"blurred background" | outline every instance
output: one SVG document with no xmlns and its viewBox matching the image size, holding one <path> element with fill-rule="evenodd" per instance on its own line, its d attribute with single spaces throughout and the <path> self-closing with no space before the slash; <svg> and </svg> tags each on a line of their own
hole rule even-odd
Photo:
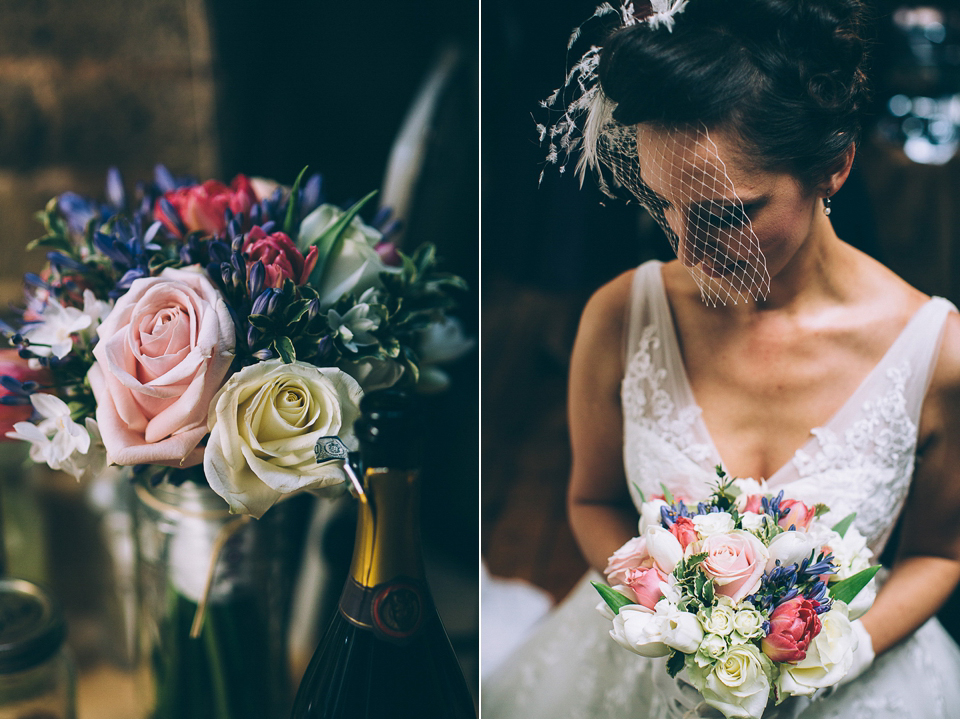
<svg viewBox="0 0 960 719">
<path fill-rule="evenodd" d="M 587 568 L 566 521 L 565 497 L 570 461 L 565 412 L 567 368 L 579 317 L 589 295 L 606 281 L 650 258 L 672 259 L 668 243 L 655 223 L 640 208 L 609 202 L 588 182 L 582 191 L 571 171 L 561 176 L 551 164 L 537 187 L 547 150 L 539 144 L 535 124 L 553 121 L 537 104 L 562 84 L 570 62 L 563 51 L 572 29 L 591 16 L 597 4 L 588 0 L 561 0 L 545 12 L 539 4 L 484 0 L 482 18 L 482 137 L 481 212 L 483 224 L 482 381 L 482 457 L 481 553 L 485 571 L 484 594 L 483 674 L 490 672 L 542 612 L 567 594 Z M 831 218 L 840 237 L 875 257 L 922 291 L 960 303 L 960 11 L 953 2 L 909 3 L 873 0 L 869 73 L 873 95 L 853 173 L 834 200 Z M 960 639 L 960 604 L 955 596 L 941 612 L 941 621 Z"/>
<path fill-rule="evenodd" d="M 404 194 L 402 247 L 434 242 L 445 270 L 464 276 L 472 289 L 457 312 L 469 337 L 478 337 L 478 4 L 424 0 L 415 5 L 376 0 L 360 4 L 285 0 L 104 0 L 95 4 L 61 0 L 14 0 L 0 4 L 0 251 L 0 299 L 5 309 L 21 301 L 23 272 L 40 270 L 42 251 L 24 252 L 25 244 L 44 233 L 34 216 L 54 196 L 68 190 L 102 199 L 107 167 L 118 166 L 130 191 L 136 181 L 150 179 L 155 163 L 162 162 L 175 174 L 228 181 L 237 173 L 271 178 L 290 186 L 304 165 L 323 175 L 326 200 L 345 207 L 383 184 L 392 152 L 397 166 L 414 168 Z M 23 449 L 6 445 L 1 489 L 10 572 L 45 583 L 65 606 L 71 646 L 80 669 L 79 719 L 131 718 L 133 700 L 117 669 L 123 660 L 109 649 L 122 611 L 104 602 L 105 592 L 116 590 L 110 532 L 120 532 L 101 511 L 104 498 L 65 475 L 22 467 Z M 446 368 L 451 388 L 426 400 L 431 451 L 424 473 L 423 531 L 433 592 L 471 688 L 476 691 L 478 668 L 478 354 L 475 350 Z M 338 595 L 353 543 L 352 508 L 331 510 L 326 535 L 327 585 Z M 314 635 L 308 633 L 300 652 L 312 653 Z"/>
</svg>

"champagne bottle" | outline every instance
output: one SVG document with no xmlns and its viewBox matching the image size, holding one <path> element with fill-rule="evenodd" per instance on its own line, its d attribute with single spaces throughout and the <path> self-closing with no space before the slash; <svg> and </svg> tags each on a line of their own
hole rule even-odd
<svg viewBox="0 0 960 719">
<path fill-rule="evenodd" d="M 399 393 L 386 391 L 367 394 L 361 404 L 362 415 L 354 427 L 360 444 L 359 516 L 352 564 L 337 611 L 302 678 L 291 719 L 361 719 L 370 718 L 475 719 L 476 712 L 459 665 L 436 610 L 425 579 L 420 544 L 418 463 L 421 425 L 414 418 L 407 398 Z"/>
</svg>

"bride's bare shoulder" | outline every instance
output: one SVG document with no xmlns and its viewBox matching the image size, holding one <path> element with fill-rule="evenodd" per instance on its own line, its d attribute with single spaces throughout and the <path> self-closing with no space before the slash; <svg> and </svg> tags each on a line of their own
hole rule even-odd
<svg viewBox="0 0 960 719">
<path fill-rule="evenodd" d="M 620 350 L 625 329 L 632 291 L 633 282 L 636 270 L 629 270 L 600 287 L 589 299 L 582 313 L 574 351 L 574 360 L 580 359 L 582 365 L 587 365 L 597 369 L 599 365 L 616 365 L 610 369 L 614 375 L 619 374 Z"/>
</svg>

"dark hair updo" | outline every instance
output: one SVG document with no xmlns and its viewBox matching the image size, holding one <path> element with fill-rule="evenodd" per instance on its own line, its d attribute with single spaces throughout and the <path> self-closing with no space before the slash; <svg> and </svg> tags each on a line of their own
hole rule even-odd
<svg viewBox="0 0 960 719">
<path fill-rule="evenodd" d="M 689 0 L 685 10 L 676 16 L 672 32 L 640 23 L 614 34 L 603 47 L 598 72 L 602 90 L 617 105 L 612 117 L 623 125 L 650 122 L 671 126 L 700 121 L 709 128 L 727 124 L 740 135 L 746 156 L 764 169 L 786 170 L 811 188 L 840 167 L 847 150 L 859 140 L 860 112 L 867 99 L 865 76 L 861 68 L 864 56 L 862 4 L 854 0 Z"/>
</svg>

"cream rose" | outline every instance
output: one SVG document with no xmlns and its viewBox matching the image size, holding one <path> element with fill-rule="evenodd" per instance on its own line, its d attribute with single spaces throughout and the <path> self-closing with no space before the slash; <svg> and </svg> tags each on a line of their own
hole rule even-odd
<svg viewBox="0 0 960 719">
<path fill-rule="evenodd" d="M 206 418 L 211 399 L 220 387 L 234 358 L 235 328 L 226 304 L 200 267 L 183 269 L 166 269 L 157 277 L 136 279 L 97 330 L 100 339 L 93 351 L 96 360 L 87 375 L 97 403 L 96 417 L 109 463 L 124 465 L 155 463 L 189 466 L 201 462 L 203 449 L 197 447 L 207 431 Z"/>
<path fill-rule="evenodd" d="M 316 489 L 344 482 L 345 478 L 340 462 L 317 464 L 313 448 L 320 437 L 337 435 L 351 449 L 357 447 L 352 425 L 359 415 L 360 387 L 353 378 L 339 370 L 295 362 L 287 365 L 278 359 L 248 366 L 230 378 L 214 399 L 209 411 L 208 424 L 210 435 L 204 457 L 204 472 L 211 487 L 227 501 L 232 512 L 249 514 L 258 518 L 283 495 L 304 489 Z"/>
<path fill-rule="evenodd" d="M 760 718 L 768 701 L 771 685 L 770 678 L 773 668 L 771 662 L 752 644 L 734 645 L 716 661 L 711 670 L 704 671 L 695 663 L 688 663 L 688 672 L 694 685 L 702 694 L 706 703 L 722 712 L 728 718 Z"/>
<path fill-rule="evenodd" d="M 697 613 L 704 630 L 708 633 L 726 637 L 734 630 L 736 613 L 733 603 L 727 596 L 719 595 L 715 605 L 709 608 L 703 608 Z"/>
</svg>

